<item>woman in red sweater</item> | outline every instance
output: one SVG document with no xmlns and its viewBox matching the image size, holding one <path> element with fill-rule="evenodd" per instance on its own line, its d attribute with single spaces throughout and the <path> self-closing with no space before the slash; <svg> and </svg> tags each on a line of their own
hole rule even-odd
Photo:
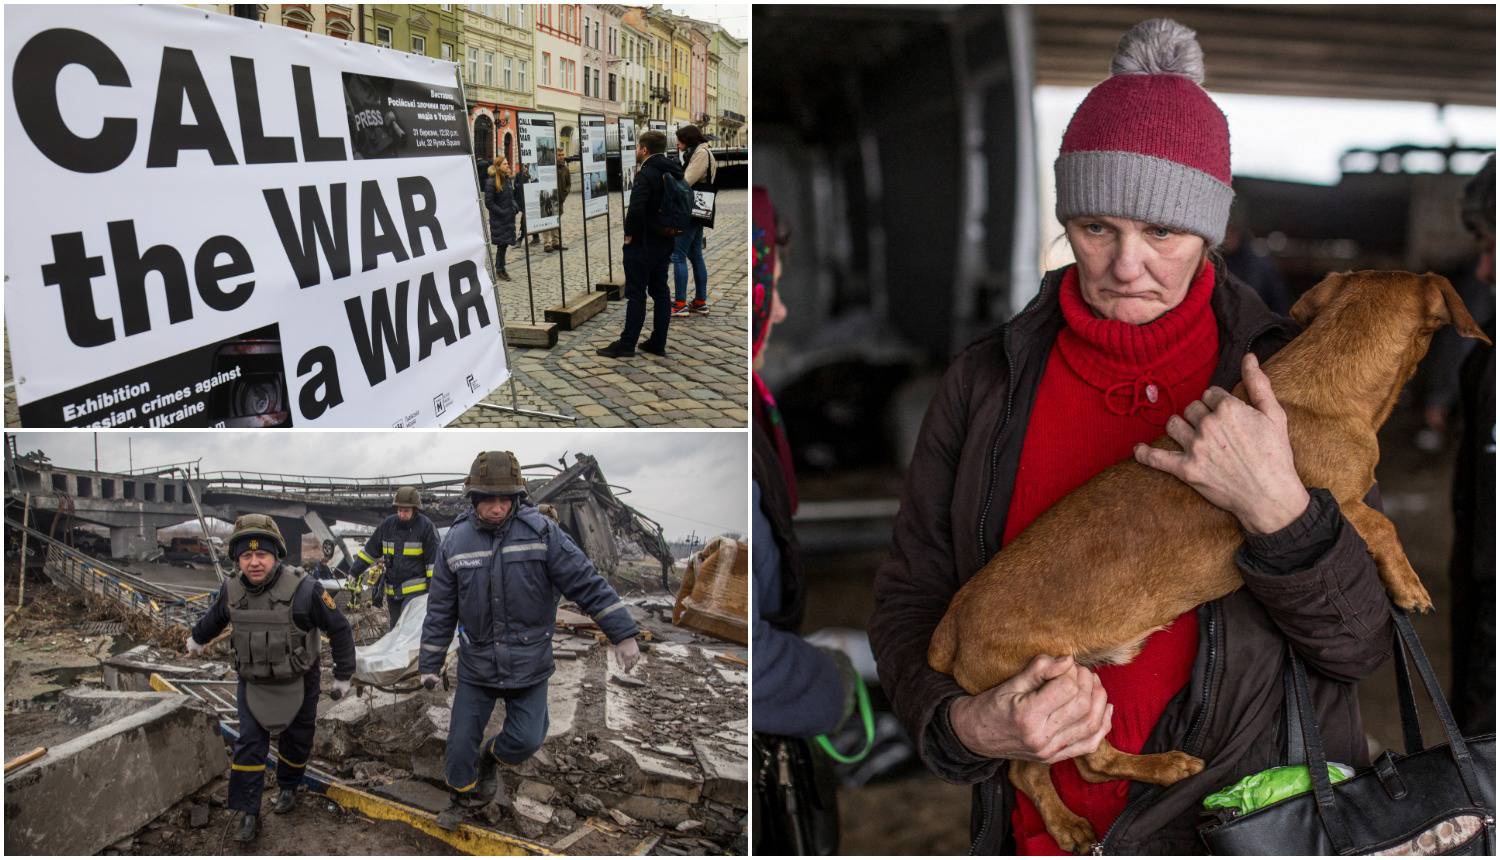
<svg viewBox="0 0 1500 860">
<path fill-rule="evenodd" d="M 1202 87 L 1202 56 L 1192 31 L 1165 19 L 1138 24 L 1121 41 L 1110 78 L 1093 89 L 1070 121 L 1056 165 L 1057 213 L 1078 263 L 1047 275 L 1036 300 L 1001 329 L 959 355 L 928 412 L 909 472 L 890 557 L 877 576 L 871 638 L 886 691 L 930 769 L 948 780 L 975 784 L 974 853 L 1060 854 L 1029 799 L 1010 790 L 1002 767 L 1010 758 L 1048 762 L 1063 801 L 1091 824 L 1102 853 L 1191 853 L 1202 850 L 1193 830 L 1198 799 L 1244 775 L 1282 762 L 1280 665 L 1289 640 L 1320 673 L 1313 692 L 1344 762 L 1367 761 L 1352 682 L 1374 670 L 1390 652 L 1384 595 L 1365 547 L 1325 490 L 1304 488 L 1296 472 L 1283 414 L 1258 363 L 1297 333 L 1294 322 L 1272 314 L 1252 292 L 1215 266 L 1210 251 L 1223 237 L 1231 201 L 1228 123 Z M 1178 476 L 1239 520 L 1246 538 L 1237 560 L 1248 589 L 1185 614 L 1151 637 L 1131 664 L 1091 670 L 1041 654 L 1019 675 L 974 697 L 925 664 L 932 631 L 957 588 L 1048 507 L 1107 467 L 1129 457 Z M 1205 772 L 1164 790 L 1124 781 L 1088 784 L 1069 759 L 1093 749 L 1104 736 L 1125 753 L 1182 748 L 1208 761 Z M 1144 444 L 1166 432 L 1181 444 L 1183 453 L 1162 452 Z M 1243 373 L 1248 402 L 1227 394 Z"/>
</svg>

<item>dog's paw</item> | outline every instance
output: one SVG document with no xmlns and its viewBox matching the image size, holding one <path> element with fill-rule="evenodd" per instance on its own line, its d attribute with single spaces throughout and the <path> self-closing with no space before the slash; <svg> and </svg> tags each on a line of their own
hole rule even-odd
<svg viewBox="0 0 1500 860">
<path fill-rule="evenodd" d="M 1433 612 L 1435 607 L 1429 593 L 1419 580 L 1413 578 L 1410 582 L 1402 584 L 1395 588 L 1391 589 L 1391 598 L 1396 605 L 1406 611 L 1424 614 Z"/>
<path fill-rule="evenodd" d="M 1171 751 L 1151 756 L 1150 773 L 1142 781 L 1165 786 L 1170 785 L 1201 772 L 1204 768 L 1203 760 L 1179 751 Z"/>
<path fill-rule="evenodd" d="M 1069 853 L 1080 855 L 1089 855 L 1096 840 L 1095 832 L 1087 820 L 1069 811 L 1066 816 L 1060 816 L 1060 820 L 1047 821 L 1047 829 L 1062 850 Z"/>
</svg>

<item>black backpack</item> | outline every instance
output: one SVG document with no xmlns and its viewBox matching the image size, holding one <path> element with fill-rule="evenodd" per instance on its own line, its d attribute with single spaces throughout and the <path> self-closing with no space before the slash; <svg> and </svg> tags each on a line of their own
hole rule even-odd
<svg viewBox="0 0 1500 860">
<path fill-rule="evenodd" d="M 681 177 L 668 173 L 663 173 L 663 194 L 656 220 L 656 228 L 659 235 L 673 237 L 683 234 L 691 227 L 694 198 L 692 192 Z"/>
</svg>

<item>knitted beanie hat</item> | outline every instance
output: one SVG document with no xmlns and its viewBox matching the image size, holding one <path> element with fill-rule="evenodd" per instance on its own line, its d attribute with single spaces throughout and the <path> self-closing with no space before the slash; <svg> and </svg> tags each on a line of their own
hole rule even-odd
<svg viewBox="0 0 1500 860">
<path fill-rule="evenodd" d="M 1069 122 L 1056 165 L 1056 215 L 1061 223 L 1078 216 L 1115 216 L 1173 228 L 1201 236 L 1212 246 L 1222 241 L 1232 200 L 1228 125 L 1226 118 L 1202 87 L 1204 61 L 1194 31 L 1169 19 L 1152 19 L 1136 25 L 1121 38 L 1111 68 L 1112 76 L 1092 89 Z"/>
</svg>

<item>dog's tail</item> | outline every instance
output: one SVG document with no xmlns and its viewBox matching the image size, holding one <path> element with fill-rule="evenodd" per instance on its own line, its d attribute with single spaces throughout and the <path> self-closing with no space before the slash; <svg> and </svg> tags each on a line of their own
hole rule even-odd
<svg viewBox="0 0 1500 860">
<path fill-rule="evenodd" d="M 956 614 L 950 607 L 935 630 L 930 642 L 927 655 L 930 667 L 939 672 L 952 675 L 957 658 L 958 644 L 958 636 Z"/>
</svg>

